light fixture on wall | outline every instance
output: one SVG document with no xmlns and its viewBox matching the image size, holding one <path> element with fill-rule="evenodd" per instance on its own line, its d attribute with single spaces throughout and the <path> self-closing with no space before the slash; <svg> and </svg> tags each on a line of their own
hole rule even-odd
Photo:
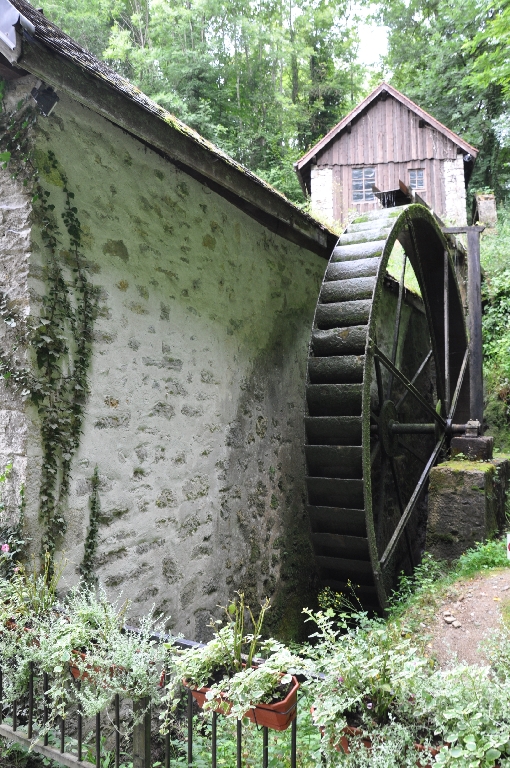
<svg viewBox="0 0 510 768">
<path fill-rule="evenodd" d="M 59 99 L 59 97 L 51 86 L 47 86 L 42 82 L 37 88 L 37 86 L 32 89 L 31 94 L 35 101 L 41 114 L 47 117 L 50 115 Z"/>
</svg>

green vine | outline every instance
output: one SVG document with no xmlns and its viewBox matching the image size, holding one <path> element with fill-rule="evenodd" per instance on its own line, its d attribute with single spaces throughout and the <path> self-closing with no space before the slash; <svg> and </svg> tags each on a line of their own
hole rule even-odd
<svg viewBox="0 0 510 768">
<path fill-rule="evenodd" d="M 80 568 L 80 573 L 85 584 L 92 586 L 97 585 L 97 577 L 94 570 L 95 559 L 98 543 L 99 520 L 101 512 L 99 492 L 100 479 L 97 464 L 91 479 L 92 485 L 91 493 L 89 499 L 89 507 L 90 511 L 89 526 L 85 542 L 84 553 L 83 559 Z"/>
<path fill-rule="evenodd" d="M 20 115 L 11 117 L 0 142 L 0 156 L 9 154 L 13 179 L 21 176 L 24 185 L 32 185 L 35 220 L 40 224 L 46 258 L 44 268 L 47 289 L 42 301 L 40 317 L 29 322 L 15 308 L 7 295 L 0 292 L 0 316 L 11 331 L 7 338 L 7 345 L 0 349 L 0 374 L 25 398 L 30 398 L 37 408 L 40 417 L 43 456 L 39 502 L 39 517 L 42 524 L 41 555 L 53 561 L 56 548 L 66 529 L 64 512 L 69 492 L 71 464 L 79 445 L 83 426 L 85 401 L 88 393 L 88 373 L 92 352 L 93 327 L 97 311 L 97 289 L 88 281 L 81 252 L 82 232 L 73 193 L 69 188 L 68 178 L 59 165 L 53 152 L 47 152 L 51 170 L 58 173 L 63 183 L 64 210 L 61 215 L 69 244 L 67 255 L 71 264 L 72 279 L 67 280 L 59 258 L 62 247 L 62 236 L 55 214 L 55 205 L 49 202 L 50 192 L 41 186 L 36 168 L 32 160 L 31 128 L 37 117 L 30 107 Z M 32 372 L 18 353 L 31 347 L 35 350 L 36 371 Z"/>
</svg>

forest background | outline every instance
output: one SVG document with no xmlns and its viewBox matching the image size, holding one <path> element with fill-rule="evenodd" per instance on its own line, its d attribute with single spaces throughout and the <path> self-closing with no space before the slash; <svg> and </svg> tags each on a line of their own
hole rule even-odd
<svg viewBox="0 0 510 768">
<path fill-rule="evenodd" d="M 348 0 L 49 0 L 44 5 L 44 14 L 99 58 L 104 60 L 165 108 L 301 205 L 306 204 L 292 165 L 384 78 L 427 111 L 480 150 L 470 188 L 492 188 L 501 203 L 510 191 L 510 0 L 383 0 L 363 6 L 363 0 L 354 5 Z M 388 29 L 388 51 L 378 64 L 366 67 L 359 57 L 359 16 L 369 14 Z"/>
<path fill-rule="evenodd" d="M 164 107 L 281 191 L 299 206 L 308 207 L 292 167 L 294 163 L 384 78 L 479 150 L 468 193 L 468 221 L 474 191 L 494 191 L 499 207 L 499 229 L 483 234 L 482 245 L 486 395 L 486 415 L 500 451 L 510 449 L 510 0 L 357 0 L 354 4 L 348 0 L 48 0 L 43 7 L 46 16 Z M 360 59 L 360 20 L 367 17 L 388 30 L 388 50 L 376 64 L 367 65 Z"/>
</svg>

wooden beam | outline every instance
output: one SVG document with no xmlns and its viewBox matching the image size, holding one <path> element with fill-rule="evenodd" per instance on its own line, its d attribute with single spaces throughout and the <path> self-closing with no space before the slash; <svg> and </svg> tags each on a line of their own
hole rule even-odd
<svg viewBox="0 0 510 768">
<path fill-rule="evenodd" d="M 442 232 L 445 234 L 456 234 L 467 233 L 471 230 L 475 230 L 480 233 L 485 230 L 485 226 L 479 225 L 475 226 L 471 226 L 467 225 L 468 226 L 448 227 L 442 227 Z"/>
<path fill-rule="evenodd" d="M 215 153 L 175 125 L 152 113 L 104 80 L 88 71 L 72 60 L 25 36 L 19 64 L 42 80 L 131 134 L 178 165 L 276 234 L 321 256 L 328 259 L 338 237 L 311 217 L 304 213 L 241 166 L 220 153 Z"/>
</svg>

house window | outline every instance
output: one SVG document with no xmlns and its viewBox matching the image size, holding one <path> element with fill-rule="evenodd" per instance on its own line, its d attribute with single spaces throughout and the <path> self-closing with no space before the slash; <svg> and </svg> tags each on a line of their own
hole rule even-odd
<svg viewBox="0 0 510 768">
<path fill-rule="evenodd" d="M 353 201 L 355 202 L 374 201 L 374 196 L 372 187 L 375 183 L 375 168 L 371 167 L 364 167 L 362 168 L 353 168 L 352 173 Z"/>
<path fill-rule="evenodd" d="M 424 169 L 415 169 L 409 171 L 410 176 L 409 179 L 409 184 L 411 189 L 424 189 Z"/>
</svg>

